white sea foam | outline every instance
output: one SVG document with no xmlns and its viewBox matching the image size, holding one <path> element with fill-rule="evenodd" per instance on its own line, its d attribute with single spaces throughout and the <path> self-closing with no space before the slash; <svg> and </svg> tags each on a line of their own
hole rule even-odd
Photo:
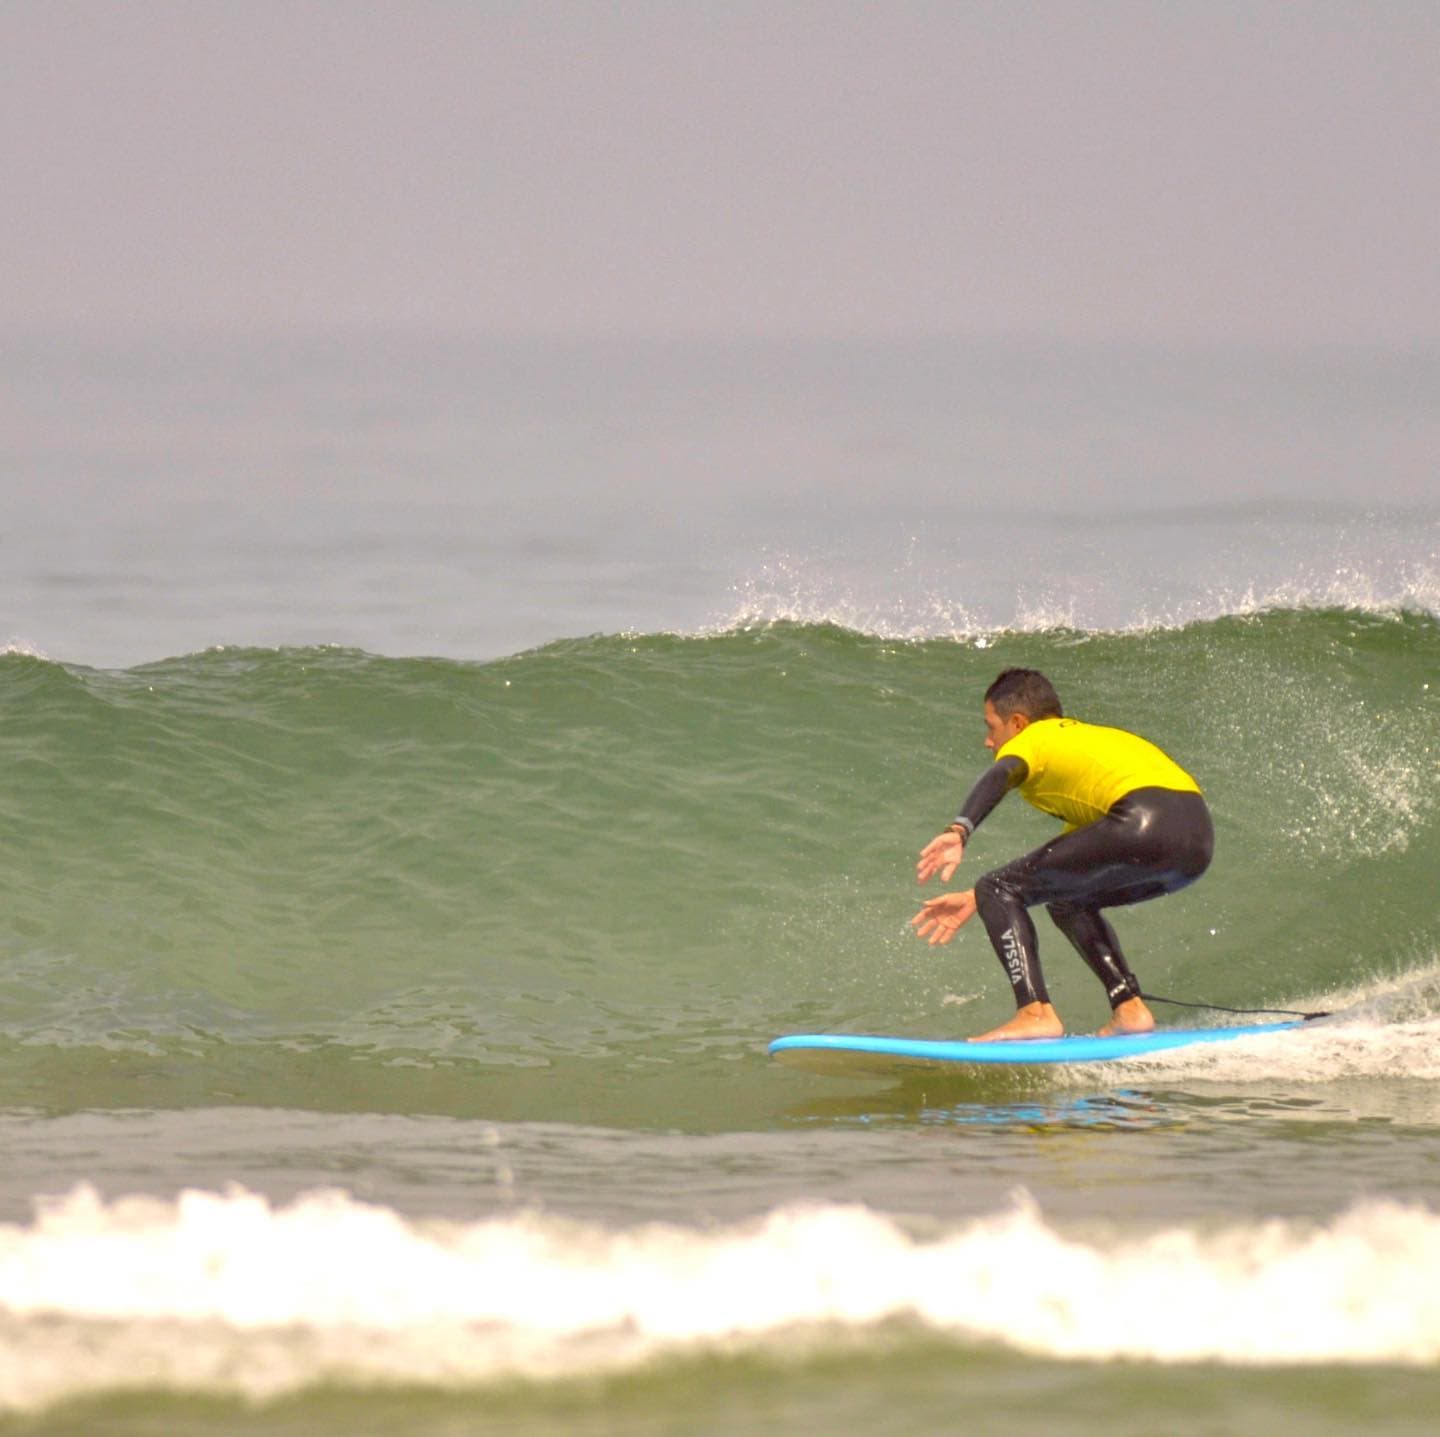
<svg viewBox="0 0 1440 1437">
<path fill-rule="evenodd" d="M 781 1208 L 762 1220 L 719 1230 L 664 1226 L 614 1230 L 531 1214 L 465 1224 L 416 1222 L 337 1192 L 313 1193 L 279 1209 L 249 1192 L 187 1192 L 173 1202 L 134 1198 L 107 1204 L 83 1188 L 42 1207 L 32 1224 L 0 1227 L 0 1410 L 30 1409 L 102 1390 L 157 1386 L 267 1398 L 325 1381 L 471 1384 L 519 1376 L 537 1380 L 621 1369 L 687 1352 L 863 1339 L 889 1320 L 908 1320 L 959 1345 L 990 1340 L 1048 1358 L 1251 1364 L 1362 1362 L 1429 1364 L 1440 1360 L 1440 1214 L 1384 1201 L 1361 1204 L 1321 1224 L 1258 1220 L 1207 1231 L 1187 1225 L 1153 1232 L 1063 1233 L 1022 1195 L 1009 1209 L 923 1239 L 863 1206 Z"/>
<path fill-rule="evenodd" d="M 1063 570 L 1042 580 L 1020 581 L 1015 575 L 1055 566 L 1055 556 L 1044 557 L 1032 535 L 1007 569 L 1004 553 L 984 549 L 961 564 L 923 564 L 909 557 L 773 554 L 731 590 L 733 604 L 702 631 L 710 633 L 773 623 L 831 624 L 896 642 L 943 638 L 968 643 L 1001 633 L 1145 633 L 1172 630 L 1229 617 L 1249 617 L 1275 611 L 1345 609 L 1382 618 L 1417 612 L 1440 618 L 1440 568 L 1433 559 L 1377 557 L 1372 563 L 1301 563 L 1286 572 L 1254 578 L 1262 563 L 1236 565 L 1249 576 L 1239 580 L 1210 571 L 1205 550 L 1148 578 L 1117 554 L 1095 572 L 1071 575 Z"/>
<path fill-rule="evenodd" d="M 1433 1017 L 1408 1021 L 1382 1021 L 1366 1015 L 1362 1010 L 1308 1025 L 1300 1029 L 1236 1040 L 1219 1045 L 1197 1045 L 1127 1062 L 1126 1071 L 1140 1078 L 1163 1072 L 1168 1078 L 1215 1079 L 1228 1084 L 1260 1083 L 1321 1084 L 1371 1080 L 1390 1083 L 1400 1080 L 1423 1084 L 1440 1082 L 1440 1019 Z"/>
</svg>

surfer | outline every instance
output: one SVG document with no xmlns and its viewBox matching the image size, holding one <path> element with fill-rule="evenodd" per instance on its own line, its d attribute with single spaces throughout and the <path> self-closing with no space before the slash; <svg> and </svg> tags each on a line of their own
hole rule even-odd
<svg viewBox="0 0 1440 1437">
<path fill-rule="evenodd" d="M 1065 1030 L 1045 987 L 1030 908 L 1043 902 L 1054 922 L 1105 986 L 1113 1014 L 1101 1034 L 1149 1032 L 1155 1022 L 1103 909 L 1136 903 L 1179 890 L 1204 874 L 1213 853 L 1213 827 L 1197 782 L 1157 746 L 1129 732 L 1066 718 L 1053 684 L 1037 670 L 1014 668 L 1003 671 L 984 694 L 985 745 L 996 759 L 972 789 L 953 824 L 924 847 L 916 867 L 921 884 L 937 873 L 948 883 L 977 827 L 1010 790 L 1017 788 L 1029 803 L 1066 824 L 1060 836 L 980 878 L 972 890 L 944 895 L 927 901 L 911 922 L 931 944 L 946 944 L 977 910 L 1012 985 L 1017 1009 L 1014 1018 L 975 1041 L 1057 1037 Z"/>
</svg>

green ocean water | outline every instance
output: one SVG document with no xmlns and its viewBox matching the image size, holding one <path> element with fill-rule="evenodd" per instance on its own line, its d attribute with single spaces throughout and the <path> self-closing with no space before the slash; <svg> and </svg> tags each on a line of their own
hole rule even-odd
<svg viewBox="0 0 1440 1437">
<path fill-rule="evenodd" d="M 0 656 L 0 828 L 7 896 L 0 914 L 0 1292 L 0 1430 L 20 1432 L 746 1432 L 822 1424 L 881 1432 L 1220 1433 L 1284 1419 L 1305 1432 L 1425 1432 L 1439 1394 L 1440 930 L 1433 863 L 1440 817 L 1440 623 L 1425 609 L 1269 608 L 1170 627 L 1016 630 L 907 641 L 814 622 L 576 638 L 489 662 L 380 657 L 348 648 L 218 649 L 116 671 L 13 652 Z M 1242 1008 L 1334 1008 L 1339 1018 L 1291 1037 L 1131 1068 L 899 1083 L 826 1081 L 771 1065 L 764 1045 L 783 1030 L 845 1029 L 959 1036 L 1005 1015 L 1009 988 L 978 927 L 942 951 L 913 937 L 915 851 L 944 824 L 986 762 L 978 696 L 999 667 L 1041 666 L 1078 716 L 1144 731 L 1197 774 L 1217 816 L 1217 861 L 1200 885 L 1115 920 L 1148 992 Z M 1042 949 L 1057 1006 L 1078 1031 L 1104 1019 L 1099 986 L 1043 924 Z M 988 820 L 957 882 L 1050 835 L 1051 822 L 1014 801 Z"/>
<path fill-rule="evenodd" d="M 3 818 L 8 898 L 0 924 L 4 1082 L 10 1095 L 58 1109 L 104 1104 L 115 1063 L 134 1062 L 156 1106 L 283 1101 L 293 1080 L 316 1108 L 410 1108 L 423 1084 L 427 1110 L 499 1116 L 722 1130 L 764 1119 L 763 1099 L 712 1100 L 771 1030 L 869 1023 L 887 1031 L 961 1027 L 1003 1014 L 1009 996 L 979 931 L 933 955 L 912 940 L 913 854 L 947 820 L 985 762 L 976 696 L 1001 665 L 1026 662 L 1050 671 L 1078 715 L 1147 732 L 1199 776 L 1218 818 L 1218 859 L 1203 884 L 1185 896 L 1124 915 L 1132 956 L 1149 990 L 1240 1006 L 1306 1006 L 1333 989 L 1431 960 L 1440 947 L 1433 897 L 1440 707 L 1440 628 L 1428 614 L 1270 612 L 1160 632 L 1003 634 L 976 642 L 890 642 L 835 628 L 779 624 L 703 637 L 638 636 L 577 639 L 491 663 L 383 659 L 352 651 L 215 651 L 117 673 L 86 670 L 12 653 L 0 660 L 6 753 Z M 994 815 L 970 859 L 977 870 L 1049 835 L 1050 822 L 1017 802 Z M 1052 944 L 1047 969 L 1079 1025 L 1102 1016 L 1090 976 Z M 947 994 L 973 1000 L 963 1017 L 941 1007 Z M 644 1082 L 662 1064 L 668 1103 Z"/>
</svg>

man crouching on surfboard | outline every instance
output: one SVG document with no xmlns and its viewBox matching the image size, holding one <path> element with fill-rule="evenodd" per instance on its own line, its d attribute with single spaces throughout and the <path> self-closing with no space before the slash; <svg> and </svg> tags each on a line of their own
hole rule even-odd
<svg viewBox="0 0 1440 1437">
<path fill-rule="evenodd" d="M 1016 1017 L 973 1041 L 1059 1037 L 1065 1031 L 1050 1002 L 1039 963 L 1036 930 L 1027 910 L 1040 902 L 1106 988 L 1113 1017 L 1101 1034 L 1147 1032 L 1155 1023 L 1102 909 L 1136 903 L 1182 889 L 1206 872 L 1214 850 L 1212 821 L 1197 782 L 1159 748 L 1132 733 L 1066 718 L 1051 681 L 1036 670 L 1013 668 L 1001 672 L 984 695 L 985 746 L 995 754 L 995 762 L 975 785 L 952 825 L 923 849 L 916 867 L 921 884 L 938 872 L 943 883 L 951 878 L 975 829 L 1013 787 L 1031 804 L 1066 823 L 1063 833 L 1041 847 L 981 877 L 971 891 L 943 895 L 927 902 L 911 922 L 931 944 L 947 944 L 977 910 L 1012 985 L 1017 1007 Z"/>
</svg>

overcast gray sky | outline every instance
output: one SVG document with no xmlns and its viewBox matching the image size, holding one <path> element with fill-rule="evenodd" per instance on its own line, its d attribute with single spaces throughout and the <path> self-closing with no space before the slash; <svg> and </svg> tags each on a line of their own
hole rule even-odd
<svg viewBox="0 0 1440 1437">
<path fill-rule="evenodd" d="M 1219 0 L 885 3 L 839 0 L 703 3 L 294 0 L 0 0 L 0 324 L 10 330 L 291 332 L 367 324 L 474 333 L 874 336 L 921 332 L 1085 340 L 1407 343 L 1440 339 L 1440 7 L 1422 0 L 1240 4 Z"/>
</svg>

